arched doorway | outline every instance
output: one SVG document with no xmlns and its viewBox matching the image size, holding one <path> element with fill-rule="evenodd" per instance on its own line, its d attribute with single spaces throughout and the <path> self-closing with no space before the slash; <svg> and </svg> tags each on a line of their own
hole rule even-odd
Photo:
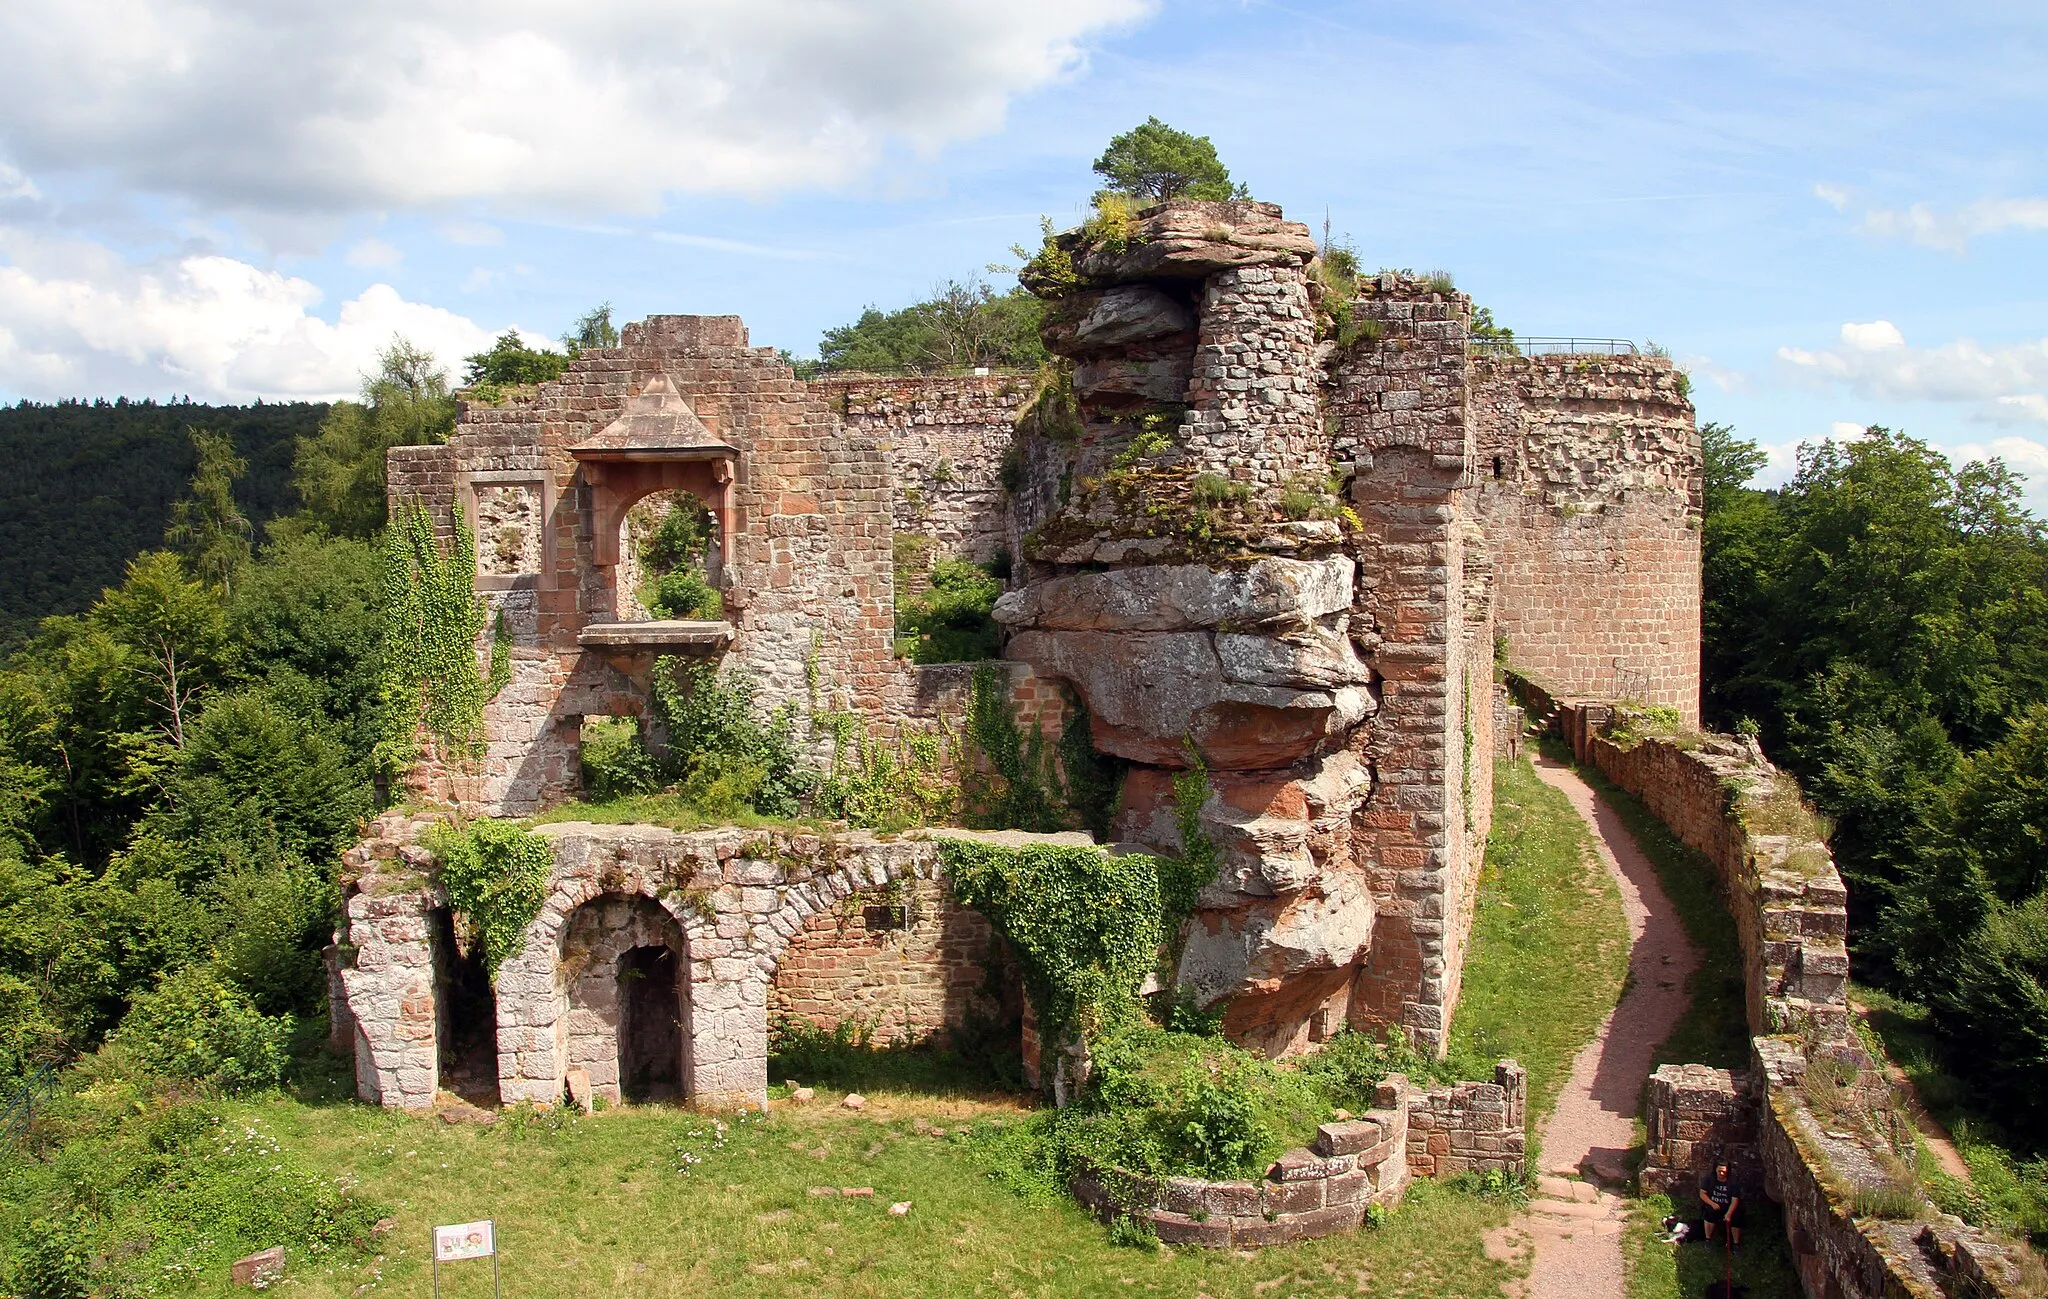
<svg viewBox="0 0 2048 1299">
<path fill-rule="evenodd" d="M 576 908 L 564 927 L 559 970 L 566 1001 L 566 1067 L 587 1072 L 594 1095 L 613 1100 L 682 1100 L 686 1091 L 689 1002 L 685 975 L 686 941 L 678 921 L 656 902 L 646 897 L 603 894 Z"/>
<path fill-rule="evenodd" d="M 621 1013 L 619 1040 L 620 1086 L 624 1100 L 639 1102 L 677 1100 L 681 1094 L 682 1029 L 676 953 L 668 946 L 642 946 L 627 950 L 618 960 Z"/>
</svg>

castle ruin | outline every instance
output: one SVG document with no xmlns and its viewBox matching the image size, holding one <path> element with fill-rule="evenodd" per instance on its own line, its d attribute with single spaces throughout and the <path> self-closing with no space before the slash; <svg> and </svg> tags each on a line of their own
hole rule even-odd
<svg viewBox="0 0 2048 1299">
<path fill-rule="evenodd" d="M 1199 820 L 1223 860 L 1191 923 L 1177 981 L 1240 1042 L 1279 1058 L 1342 1030 L 1400 1027 L 1425 1048 L 1441 1050 L 1455 1005 L 1490 810 L 1501 648 L 1565 694 L 1636 698 L 1698 718 L 1700 445 L 1681 376 L 1661 357 L 1475 347 L 1469 299 L 1440 282 L 1388 272 L 1333 290 L 1309 231 L 1269 203 L 1172 201 L 1136 213 L 1128 231 L 1061 234 L 1023 277 L 1047 303 L 1045 342 L 1062 362 L 1046 375 L 799 378 L 734 317 L 657 316 L 625 328 L 619 347 L 586 351 L 527 401 L 465 408 L 452 442 L 391 452 L 390 499 L 472 521 L 481 592 L 511 643 L 511 680 L 486 708 L 487 751 L 479 768 L 427 760 L 415 774 L 418 793 L 480 814 L 525 816 L 576 797 L 585 720 L 647 717 L 651 675 L 662 656 L 701 656 L 753 674 L 762 704 L 856 713 L 877 731 L 901 734 L 959 717 L 964 673 L 895 658 L 896 539 L 921 536 L 925 554 L 1010 563 L 997 614 L 1018 718 L 1051 734 L 1085 708 L 1095 749 L 1127 762 L 1113 840 L 1160 851 L 1179 848 L 1172 776 L 1199 760 L 1212 788 Z M 503 1100 L 557 1100 L 577 1075 L 598 1094 L 760 1102 L 770 1017 L 872 1018 L 886 1035 L 921 1035 L 1020 1007 L 982 976 L 1002 955 L 985 922 L 946 899 L 930 841 L 560 823 L 549 900 L 493 986 L 464 964 L 411 819 L 391 813 L 350 857 L 335 999 L 366 1099 L 415 1107 L 459 1077 Z M 707 567 L 724 600 L 722 619 L 652 620 L 633 596 L 631 521 L 642 500 L 691 494 L 713 520 Z"/>
</svg>

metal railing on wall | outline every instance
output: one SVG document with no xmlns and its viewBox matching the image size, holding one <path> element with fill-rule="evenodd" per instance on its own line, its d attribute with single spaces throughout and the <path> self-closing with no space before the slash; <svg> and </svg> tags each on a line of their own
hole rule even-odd
<svg viewBox="0 0 2048 1299">
<path fill-rule="evenodd" d="M 1534 336 L 1519 336 L 1512 338 L 1474 338 L 1468 341 L 1470 349 L 1475 352 L 1509 355 L 1541 355 L 1574 354 L 1625 356 L 1639 355 L 1639 350 L 1633 342 L 1625 339 Z"/>
</svg>

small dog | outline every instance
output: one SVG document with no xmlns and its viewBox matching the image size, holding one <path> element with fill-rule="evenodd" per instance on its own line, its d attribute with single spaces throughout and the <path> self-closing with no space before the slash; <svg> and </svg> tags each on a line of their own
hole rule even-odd
<svg viewBox="0 0 2048 1299">
<path fill-rule="evenodd" d="M 1693 1234 L 1694 1228 L 1691 1224 L 1674 1215 L 1663 1220 L 1661 1225 L 1665 1233 L 1660 1239 L 1665 1243 L 1681 1243 Z"/>
</svg>

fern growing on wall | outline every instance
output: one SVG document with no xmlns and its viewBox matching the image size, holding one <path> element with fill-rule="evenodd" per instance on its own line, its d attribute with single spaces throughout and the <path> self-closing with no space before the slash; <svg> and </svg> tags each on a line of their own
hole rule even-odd
<svg viewBox="0 0 2048 1299">
<path fill-rule="evenodd" d="M 436 537 L 428 510 L 417 503 L 401 506 L 385 532 L 383 544 L 383 627 L 381 692 L 386 713 L 385 732 L 376 749 L 379 770 L 395 778 L 418 757 L 422 734 L 433 736 L 445 756 L 473 763 L 484 751 L 483 709 L 510 679 L 509 637 L 501 613 L 495 618 L 475 593 L 475 549 L 469 523 L 459 510 L 454 513 L 454 536 L 445 549 Z M 488 627 L 493 631 L 488 677 L 478 663 L 477 643 Z"/>
</svg>

